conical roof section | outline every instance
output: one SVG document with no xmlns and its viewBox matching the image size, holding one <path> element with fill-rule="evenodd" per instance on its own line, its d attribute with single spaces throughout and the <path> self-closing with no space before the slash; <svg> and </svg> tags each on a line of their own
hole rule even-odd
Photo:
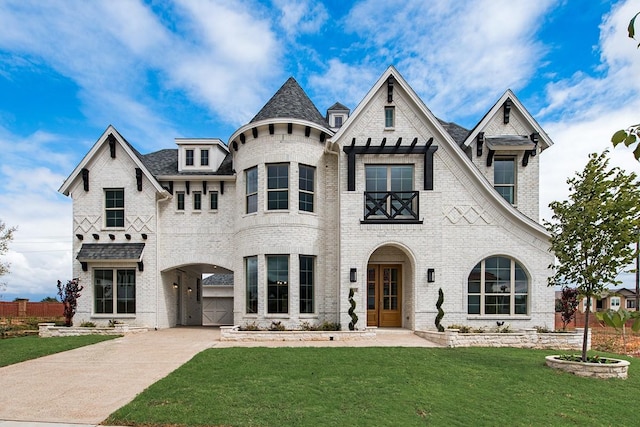
<svg viewBox="0 0 640 427">
<path fill-rule="evenodd" d="M 312 122 L 324 127 L 329 127 L 326 121 L 304 91 L 293 77 L 290 77 L 250 122 L 251 123 L 264 120 L 278 118 L 283 118 L 298 119 Z"/>
</svg>

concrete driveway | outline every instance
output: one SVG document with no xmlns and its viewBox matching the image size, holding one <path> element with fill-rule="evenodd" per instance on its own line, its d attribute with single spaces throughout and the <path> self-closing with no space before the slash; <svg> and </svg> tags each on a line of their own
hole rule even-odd
<svg viewBox="0 0 640 427">
<path fill-rule="evenodd" d="M 375 339 L 363 341 L 257 342 L 220 342 L 220 329 L 209 327 L 180 327 L 130 335 L 112 340 L 0 368 L 0 427 L 52 427 L 52 423 L 95 425 L 101 423 L 112 413 L 132 400 L 145 389 L 185 363 L 202 350 L 212 347 L 220 348 L 233 347 L 318 347 L 322 346 L 341 347 L 347 346 L 362 347 L 392 346 L 397 347 L 435 347 L 438 346 L 404 329 L 378 329 Z"/>
<path fill-rule="evenodd" d="M 136 395 L 186 362 L 199 352 L 219 342 L 219 328 L 194 328 L 182 327 L 129 335 L 124 337 L 0 368 L 0 420 L 86 424 L 99 424 L 113 412 L 131 401 Z"/>
</svg>

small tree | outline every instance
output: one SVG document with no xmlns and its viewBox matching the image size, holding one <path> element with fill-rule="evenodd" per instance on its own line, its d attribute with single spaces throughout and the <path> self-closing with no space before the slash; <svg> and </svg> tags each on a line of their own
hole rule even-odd
<svg viewBox="0 0 640 427">
<path fill-rule="evenodd" d="M 79 283 L 79 279 L 73 279 L 69 281 L 64 286 L 61 281 L 58 280 L 57 285 L 58 291 L 58 295 L 64 306 L 65 326 L 72 326 L 72 319 L 76 312 L 77 304 L 77 299 L 81 296 L 80 292 L 84 289 Z"/>
<path fill-rule="evenodd" d="M 58 301 L 55 297 L 47 296 L 40 301 L 43 302 L 58 302 Z"/>
<path fill-rule="evenodd" d="M 0 256 L 4 255 L 8 250 L 8 246 L 9 242 L 13 239 L 13 234 L 16 229 L 15 227 L 9 228 L 6 225 L 1 219 L 0 222 Z M 6 262 L 0 262 L 0 276 L 1 276 L 9 272 L 10 263 Z"/>
<path fill-rule="evenodd" d="M 567 180 L 571 193 L 568 200 L 561 202 L 553 202 L 549 205 L 553 212 L 552 222 L 544 222 L 551 235 L 551 250 L 555 253 L 557 264 L 550 266 L 555 272 L 549 280 L 549 286 L 563 285 L 569 283 L 575 284 L 579 294 L 587 298 L 582 354 L 582 360 L 586 362 L 587 342 L 589 326 L 589 314 L 591 310 L 591 298 L 603 292 L 609 284 L 614 285 L 620 283 L 616 279 L 617 273 L 634 260 L 636 253 L 634 244 L 637 238 L 640 227 L 640 194 L 637 190 L 638 184 L 634 173 L 626 174 L 619 168 L 608 169 L 607 151 L 601 154 L 592 154 L 583 172 Z"/>
<path fill-rule="evenodd" d="M 575 317 L 577 311 L 578 303 L 578 291 L 574 288 L 564 286 L 561 293 L 560 306 L 561 319 L 563 324 L 563 331 L 566 331 L 567 326 Z"/>
</svg>

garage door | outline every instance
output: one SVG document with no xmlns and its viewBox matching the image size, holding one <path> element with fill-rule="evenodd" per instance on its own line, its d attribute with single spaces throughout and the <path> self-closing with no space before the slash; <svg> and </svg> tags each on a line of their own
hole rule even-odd
<svg viewBox="0 0 640 427">
<path fill-rule="evenodd" d="M 225 298 L 219 297 L 217 298 L 203 298 L 203 325 L 207 326 L 216 325 L 233 325 L 233 298 Z"/>
</svg>

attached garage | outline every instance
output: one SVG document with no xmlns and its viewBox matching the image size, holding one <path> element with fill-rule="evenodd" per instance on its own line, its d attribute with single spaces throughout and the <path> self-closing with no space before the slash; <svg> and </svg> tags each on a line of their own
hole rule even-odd
<svg viewBox="0 0 640 427">
<path fill-rule="evenodd" d="M 234 321 L 233 310 L 233 274 L 214 274 L 204 279 L 202 289 L 203 294 L 202 315 L 202 326 L 208 326 L 233 325 Z"/>
</svg>

